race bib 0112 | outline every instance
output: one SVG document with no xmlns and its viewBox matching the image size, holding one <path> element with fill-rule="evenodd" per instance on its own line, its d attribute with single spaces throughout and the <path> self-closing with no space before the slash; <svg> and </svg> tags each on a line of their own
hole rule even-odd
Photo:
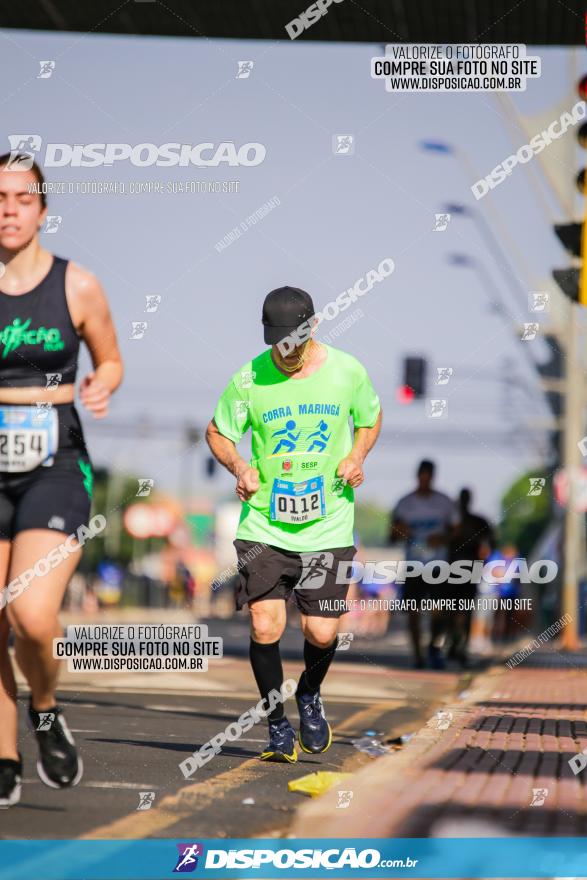
<svg viewBox="0 0 587 880">
<path fill-rule="evenodd" d="M 270 504 L 270 520 L 292 524 L 305 524 L 321 518 L 326 514 L 324 483 L 323 475 L 303 482 L 293 482 L 275 478 L 272 488 Z"/>
</svg>

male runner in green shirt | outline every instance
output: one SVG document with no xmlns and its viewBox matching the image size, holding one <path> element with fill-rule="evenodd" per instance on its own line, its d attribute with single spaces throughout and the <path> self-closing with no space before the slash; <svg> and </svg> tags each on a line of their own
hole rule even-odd
<svg viewBox="0 0 587 880">
<path fill-rule="evenodd" d="M 332 735 L 322 707 L 320 689 L 337 646 L 338 619 L 344 612 L 348 583 L 337 583 L 338 564 L 351 562 L 357 549 L 353 545 L 354 491 L 363 481 L 363 461 L 377 439 L 381 423 L 381 406 L 364 367 L 353 356 L 313 340 L 315 311 L 310 295 L 298 288 L 284 287 L 268 293 L 263 306 L 264 339 L 271 347 L 236 371 L 221 397 L 206 433 L 213 456 L 237 478 L 236 493 L 243 503 L 235 544 L 240 574 L 236 608 L 248 604 L 251 622 L 250 661 L 262 698 L 282 687 L 283 677 L 279 641 L 286 624 L 286 600 L 293 595 L 301 614 L 305 666 L 295 694 L 300 717 L 299 743 L 304 752 L 324 752 L 331 744 Z M 296 762 L 295 733 L 280 702 L 269 714 L 269 744 L 260 757 L 265 760 Z M 249 428 L 252 432 L 252 456 L 249 464 L 240 456 L 235 446 Z M 353 420 L 354 440 L 349 427 L 349 416 Z"/>
</svg>

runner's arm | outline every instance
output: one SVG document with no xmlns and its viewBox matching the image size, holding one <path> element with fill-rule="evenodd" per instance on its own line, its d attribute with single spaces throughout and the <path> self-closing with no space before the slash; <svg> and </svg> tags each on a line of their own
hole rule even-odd
<svg viewBox="0 0 587 880">
<path fill-rule="evenodd" d="M 206 440 L 211 451 L 216 460 L 222 465 L 234 476 L 238 479 L 239 475 L 250 465 L 239 454 L 233 441 L 221 434 L 213 418 L 209 424 L 206 431 Z"/>
<path fill-rule="evenodd" d="M 100 282 L 93 274 L 74 263 L 70 263 L 66 274 L 66 290 L 72 318 L 77 331 L 83 339 L 89 350 L 94 370 L 90 375 L 94 381 L 102 384 L 109 394 L 115 391 L 121 383 L 123 375 L 123 366 L 113 321 L 106 295 Z"/>
<path fill-rule="evenodd" d="M 77 332 L 85 342 L 92 360 L 93 370 L 83 377 L 79 386 L 80 403 L 96 418 L 107 416 L 111 394 L 120 386 L 123 375 L 123 366 L 109 304 L 101 284 L 93 274 L 74 263 L 69 263 L 65 281 L 67 301 L 72 321 Z"/>
<path fill-rule="evenodd" d="M 220 433 L 213 418 L 208 426 L 206 433 L 206 439 L 214 457 L 236 477 L 236 493 L 241 501 L 246 502 L 259 489 L 259 472 L 253 468 L 239 455 L 234 442 Z"/>
<path fill-rule="evenodd" d="M 377 420 L 372 427 L 361 427 L 355 428 L 353 447 L 351 451 L 351 455 L 359 459 L 362 465 L 367 455 L 374 445 L 380 433 L 382 421 L 382 410 L 380 409 L 378 415 Z"/>
<path fill-rule="evenodd" d="M 380 431 L 382 419 L 382 412 L 380 408 L 375 424 L 370 427 L 355 427 L 353 447 L 350 452 L 340 463 L 337 469 L 337 476 L 342 477 L 352 488 L 356 488 L 364 481 L 363 463 L 368 453 L 375 443 Z"/>
</svg>

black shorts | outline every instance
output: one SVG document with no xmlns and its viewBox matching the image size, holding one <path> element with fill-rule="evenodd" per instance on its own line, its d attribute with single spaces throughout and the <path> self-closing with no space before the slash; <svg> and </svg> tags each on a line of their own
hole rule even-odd
<svg viewBox="0 0 587 880">
<path fill-rule="evenodd" d="M 347 612 L 346 601 L 349 583 L 336 583 L 339 562 L 351 562 L 357 552 L 354 546 L 336 548 L 304 554 L 247 540 L 236 539 L 234 545 L 237 553 L 239 576 L 236 592 L 236 606 L 239 611 L 248 603 L 263 599 L 290 599 L 292 595 L 300 612 L 307 616 L 337 618 Z M 346 580 L 350 580 L 349 566 L 345 566 L 343 574 L 347 575 Z"/>
<path fill-rule="evenodd" d="M 70 534 L 75 533 L 81 525 L 87 525 L 90 517 L 92 482 L 92 470 L 77 412 L 72 404 L 54 405 L 59 421 L 59 448 L 52 465 L 48 467 L 40 466 L 31 471 L 23 473 L 10 473 L 0 472 L 0 540 L 10 540 L 19 532 L 29 529 L 47 529 Z"/>
<path fill-rule="evenodd" d="M 416 600 L 419 606 L 423 599 L 449 599 L 457 601 L 457 611 L 458 609 L 458 600 L 463 599 L 472 599 L 475 597 L 477 590 L 476 584 L 453 584 L 449 582 L 441 584 L 428 584 L 421 576 L 406 578 L 406 582 L 403 586 L 403 598 L 406 599 Z"/>
<path fill-rule="evenodd" d="M 419 605 L 422 600 L 429 598 L 431 587 L 420 575 L 415 577 L 407 577 L 402 590 L 402 597 L 406 600 L 415 600 Z"/>
</svg>

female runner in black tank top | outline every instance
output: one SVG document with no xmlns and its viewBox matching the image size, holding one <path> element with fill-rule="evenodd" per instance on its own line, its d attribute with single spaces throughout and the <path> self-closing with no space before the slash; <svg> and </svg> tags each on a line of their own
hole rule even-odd
<svg viewBox="0 0 587 880">
<path fill-rule="evenodd" d="M 63 634 L 57 618 L 65 591 L 81 555 L 78 529 L 89 523 L 92 471 L 74 401 L 79 340 L 86 342 L 94 367 L 79 385 L 79 400 L 95 419 L 107 415 L 110 395 L 120 385 L 123 369 L 109 307 L 100 283 L 89 271 L 52 255 L 41 246 L 38 235 L 48 213 L 44 196 L 30 191 L 31 186 L 44 182 L 39 167 L 7 155 L 0 158 L 0 806 L 11 806 L 19 800 L 22 765 L 17 746 L 17 712 L 15 679 L 8 651 L 9 630 L 14 632 L 17 661 L 31 689 L 29 720 L 39 747 L 38 771 L 43 783 L 58 788 L 76 784 L 82 776 L 82 762 L 55 698 L 58 663 L 53 657 L 52 639 Z"/>
</svg>

